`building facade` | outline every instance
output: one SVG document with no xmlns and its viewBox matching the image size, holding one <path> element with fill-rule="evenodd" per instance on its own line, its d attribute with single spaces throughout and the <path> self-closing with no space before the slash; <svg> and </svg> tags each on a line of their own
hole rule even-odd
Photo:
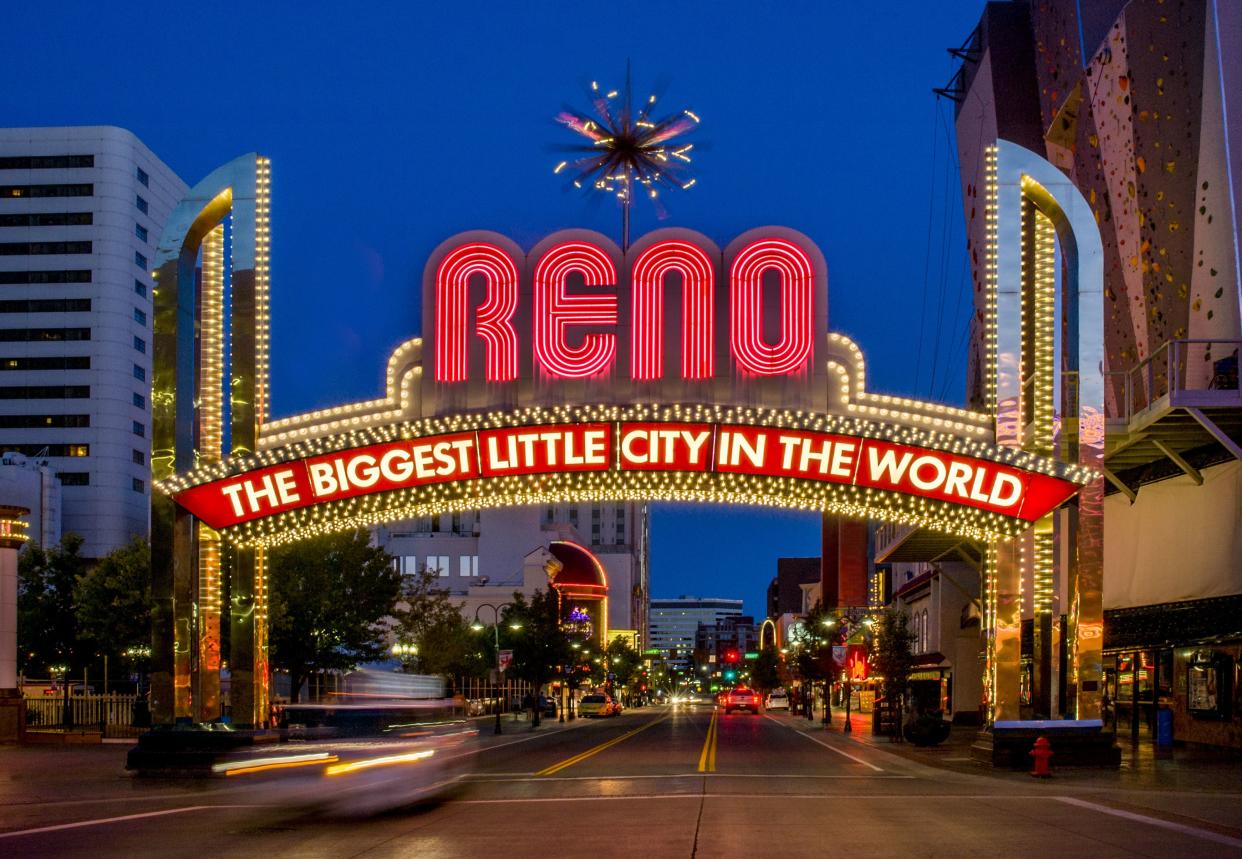
<svg viewBox="0 0 1242 859">
<path fill-rule="evenodd" d="M 152 260 L 166 220 L 187 189 L 185 184 L 129 131 L 102 127 L 0 129 L 0 451 L 20 453 L 55 470 L 63 488 L 62 529 L 84 537 L 83 555 L 97 558 L 149 530 L 152 342 Z"/>
<path fill-rule="evenodd" d="M 1096 2 L 988 2 L 978 26 L 959 51 L 963 64 L 947 91 L 958 103 L 956 122 L 962 189 L 977 310 L 971 348 L 968 396 L 975 406 L 983 401 L 985 380 L 979 371 L 989 340 L 983 325 L 987 278 L 984 250 L 989 229 L 984 204 L 988 156 L 981 146 L 999 136 L 1053 161 L 1090 203 L 1103 240 L 1105 393 L 1104 632 L 1103 718 L 1118 732 L 1150 737 L 1161 704 L 1173 709 L 1176 740 L 1242 747 L 1242 633 L 1235 619 L 1242 579 L 1237 560 L 1242 549 L 1242 406 L 1236 365 L 1242 340 L 1238 212 L 1242 197 L 1242 10 L 1236 4 L 1199 0 L 1172 5 L 1156 0 Z M 1063 581 L 1053 593 L 1054 630 L 1061 629 L 1070 606 Z M 1024 662 L 1038 632 L 1023 630 Z M 1031 624 L 1030 595 L 1024 595 L 1024 627 Z"/>
<path fill-rule="evenodd" d="M 743 613 L 743 600 L 682 596 L 675 599 L 651 599 L 650 604 L 650 649 L 659 650 L 667 664 L 680 670 L 687 671 L 693 667 L 696 642 L 700 625 L 715 629 L 718 624 L 728 618 L 740 618 Z"/>
<path fill-rule="evenodd" d="M 454 513 L 411 520 L 376 529 L 377 541 L 396 558 L 403 574 L 412 575 L 424 569 L 433 571 L 453 598 L 460 598 L 467 614 L 469 606 L 508 601 L 515 591 L 527 591 L 528 555 L 554 541 L 567 541 L 585 545 L 604 567 L 608 585 L 607 628 L 642 643 L 646 641 L 649 579 L 646 505 L 627 503 L 596 503 Z"/>
</svg>

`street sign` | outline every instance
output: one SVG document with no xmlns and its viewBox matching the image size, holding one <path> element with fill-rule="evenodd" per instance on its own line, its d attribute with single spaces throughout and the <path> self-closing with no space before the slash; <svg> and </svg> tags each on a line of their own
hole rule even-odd
<svg viewBox="0 0 1242 859">
<path fill-rule="evenodd" d="M 498 667 L 501 672 L 504 672 L 508 670 L 513 660 L 513 650 L 508 649 L 498 651 Z"/>
</svg>

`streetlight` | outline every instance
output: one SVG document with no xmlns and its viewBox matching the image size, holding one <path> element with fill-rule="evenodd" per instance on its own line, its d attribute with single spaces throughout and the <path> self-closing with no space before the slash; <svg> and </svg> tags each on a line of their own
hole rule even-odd
<svg viewBox="0 0 1242 859">
<path fill-rule="evenodd" d="M 398 642 L 393 645 L 390 652 L 402 662 L 402 667 L 406 668 L 413 657 L 418 656 L 418 646 L 412 643 Z"/>
<path fill-rule="evenodd" d="M 471 628 L 479 632 L 485 627 L 479 618 L 480 611 L 485 608 L 491 608 L 493 615 L 493 627 L 497 666 L 497 675 L 498 685 L 502 685 L 503 671 L 500 667 L 499 632 L 499 619 L 501 611 L 505 608 L 511 607 L 513 603 L 503 603 L 499 605 L 484 603 L 476 608 L 474 621 Z M 499 699 L 495 704 L 495 719 L 494 730 L 495 734 L 502 734 L 502 729 Z M 510 628 L 520 628 L 520 624 L 513 623 Z"/>
</svg>

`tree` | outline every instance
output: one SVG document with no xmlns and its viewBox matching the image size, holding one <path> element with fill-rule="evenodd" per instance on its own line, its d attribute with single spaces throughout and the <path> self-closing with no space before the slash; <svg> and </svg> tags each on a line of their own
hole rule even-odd
<svg viewBox="0 0 1242 859">
<path fill-rule="evenodd" d="M 490 654 L 492 638 L 487 636 L 485 648 L 480 650 L 480 643 L 446 589 L 439 587 L 439 577 L 425 569 L 404 581 L 400 603 L 395 616 L 397 621 L 395 632 L 399 642 L 417 645 L 418 650 L 417 663 L 420 671 L 447 677 L 456 685 L 465 676 L 482 676 L 494 662 L 494 655 Z"/>
<path fill-rule="evenodd" d="M 752 669 L 751 682 L 754 687 L 765 692 L 769 692 L 781 686 L 780 671 L 781 660 L 779 652 L 775 644 L 770 643 L 760 651 Z"/>
<path fill-rule="evenodd" d="M 797 673 L 803 682 L 803 693 L 802 698 L 804 711 L 808 718 L 812 717 L 811 706 L 813 683 L 824 682 L 825 721 L 828 719 L 829 698 L 827 684 L 832 675 L 832 658 L 831 653 L 832 637 L 829 632 L 831 616 L 818 600 L 799 626 L 794 627 L 791 637 L 797 653 L 794 662 Z"/>
<path fill-rule="evenodd" d="M 80 633 L 102 655 L 119 658 L 127 648 L 148 643 L 151 637 L 151 556 L 149 543 L 141 537 L 135 537 L 129 544 L 113 551 L 76 582 L 75 599 Z"/>
<path fill-rule="evenodd" d="M 82 667 L 89 658 L 90 651 L 83 641 L 80 633 L 75 602 L 75 588 L 86 571 L 87 561 L 79 554 L 84 539 L 75 534 L 65 534 L 59 544 L 46 551 L 35 545 L 28 546 L 19 556 L 18 571 L 18 638 L 19 664 L 23 671 L 34 670 L 50 672 L 53 666 L 60 666 L 70 671 Z"/>
<path fill-rule="evenodd" d="M 600 662 L 592 666 L 591 679 L 598 687 L 608 683 L 608 675 L 612 675 L 612 682 L 614 690 L 626 690 L 638 678 L 642 665 L 642 657 L 634 647 L 625 638 L 616 638 L 610 642 L 607 649 L 600 657 Z"/>
<path fill-rule="evenodd" d="M 501 632 L 504 643 L 514 651 L 509 671 L 512 676 L 530 683 L 537 697 L 545 684 L 556 676 L 560 669 L 572 661 L 572 651 L 561 627 L 561 610 L 559 596 L 552 589 L 536 591 L 528 602 L 522 594 L 515 592 L 513 602 L 504 612 Z M 536 700 L 532 724 L 533 728 L 539 725 L 539 708 Z"/>
<path fill-rule="evenodd" d="M 350 670 L 360 663 L 384 657 L 387 629 L 384 619 L 392 615 L 401 592 L 401 577 L 387 551 L 371 545 L 366 530 L 355 531 L 326 535 L 273 550 L 270 560 L 270 643 L 272 664 L 290 672 L 291 700 L 298 701 L 301 687 L 308 676 L 326 670 Z"/>
<path fill-rule="evenodd" d="M 873 664 L 876 670 L 883 678 L 883 697 L 897 724 L 900 720 L 900 702 L 906 691 L 913 662 L 912 647 L 914 636 L 908 625 L 908 616 L 903 612 L 891 609 L 883 614 L 878 623 L 874 648 Z"/>
</svg>

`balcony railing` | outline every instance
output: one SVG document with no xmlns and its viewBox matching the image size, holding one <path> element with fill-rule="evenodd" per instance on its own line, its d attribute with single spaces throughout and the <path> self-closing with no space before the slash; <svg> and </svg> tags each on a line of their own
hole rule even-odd
<svg viewBox="0 0 1242 859">
<path fill-rule="evenodd" d="M 1106 373 L 1106 411 L 1110 420 L 1128 423 L 1154 409 L 1187 406 L 1201 407 L 1242 405 L 1242 394 L 1239 390 L 1238 375 L 1238 358 L 1242 339 L 1183 339 L 1167 341 L 1151 355 L 1130 370 Z"/>
</svg>

